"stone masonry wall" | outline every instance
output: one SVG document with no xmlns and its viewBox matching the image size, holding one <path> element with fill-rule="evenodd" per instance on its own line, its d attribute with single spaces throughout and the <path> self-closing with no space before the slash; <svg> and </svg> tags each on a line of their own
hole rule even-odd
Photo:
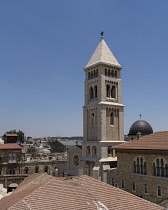
<svg viewBox="0 0 168 210">
<path fill-rule="evenodd" d="M 160 157 L 164 158 L 168 163 L 168 153 L 164 152 L 165 153 L 157 152 L 154 153 L 141 151 L 137 152 L 138 151 L 135 152 L 118 152 L 117 155 L 117 169 L 115 169 L 108 171 L 108 183 L 112 185 L 112 178 L 114 179 L 115 185 L 119 187 L 120 188 L 122 188 L 122 179 L 124 182 L 124 190 L 144 198 L 145 199 L 155 203 L 159 204 L 168 198 L 168 178 L 154 176 L 153 173 L 153 162 L 155 158 Z M 135 174 L 133 170 L 134 170 L 133 164 L 136 157 L 140 156 L 144 158 L 146 162 L 146 175 L 139 174 Z M 162 196 L 160 197 L 157 196 L 157 190 L 158 186 L 160 186 L 162 190 Z M 144 194 L 144 185 L 147 184 L 148 188 L 148 193 Z M 135 192 L 132 189 L 132 183 L 135 182 L 136 188 Z"/>
</svg>

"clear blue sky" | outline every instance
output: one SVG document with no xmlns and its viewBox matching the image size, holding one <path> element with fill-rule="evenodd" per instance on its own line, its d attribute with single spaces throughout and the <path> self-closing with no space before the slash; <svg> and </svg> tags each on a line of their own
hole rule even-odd
<svg viewBox="0 0 168 210">
<path fill-rule="evenodd" d="M 100 40 L 100 31 L 104 31 L 105 40 L 119 62 L 123 67 L 122 73 L 123 89 L 123 103 L 125 106 L 125 134 L 127 134 L 132 123 L 138 119 L 141 112 L 143 119 L 149 122 L 155 131 L 164 130 L 168 130 L 168 99 L 167 95 L 168 87 L 168 69 L 167 65 L 168 59 L 168 1 L 146 0 L 137 1 L 133 0 L 87 0 L 83 1 L 75 0 L 1 0 L 0 3 L 0 99 L 0 135 L 3 135 L 5 131 L 15 129 L 24 131 L 26 136 L 38 137 L 51 136 L 70 136 L 83 135 L 83 114 L 82 107 L 84 104 L 84 74 L 83 69 L 94 51 Z"/>
</svg>

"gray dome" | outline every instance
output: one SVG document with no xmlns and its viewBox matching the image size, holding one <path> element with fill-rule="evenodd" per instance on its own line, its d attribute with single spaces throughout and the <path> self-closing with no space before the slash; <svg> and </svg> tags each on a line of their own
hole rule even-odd
<svg viewBox="0 0 168 210">
<path fill-rule="evenodd" d="M 147 135 L 153 133 L 153 130 L 150 124 L 147 122 L 143 120 L 139 120 L 135 122 L 134 122 L 131 127 L 129 131 L 129 134 L 127 135 L 137 135 L 138 131 L 139 133 L 140 131 L 141 135 Z"/>
</svg>

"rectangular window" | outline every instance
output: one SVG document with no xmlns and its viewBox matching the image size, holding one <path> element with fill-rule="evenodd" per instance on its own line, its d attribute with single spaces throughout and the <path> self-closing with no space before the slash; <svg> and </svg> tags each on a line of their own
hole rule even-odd
<svg viewBox="0 0 168 210">
<path fill-rule="evenodd" d="M 115 186 L 115 182 L 113 177 L 112 180 L 112 186 Z"/>
<path fill-rule="evenodd" d="M 11 162 L 12 158 L 12 154 L 9 154 L 9 159 Z"/>
<path fill-rule="evenodd" d="M 125 189 L 125 185 L 124 180 L 122 180 L 121 185 L 121 189 Z"/>
<path fill-rule="evenodd" d="M 16 174 L 16 169 L 14 168 L 13 170 L 13 174 Z"/>
<path fill-rule="evenodd" d="M 16 154 L 9 154 L 9 161 L 16 161 Z"/>
<path fill-rule="evenodd" d="M 162 197 L 162 188 L 159 186 L 158 185 L 157 191 L 157 195 L 158 197 Z"/>
<path fill-rule="evenodd" d="M 134 181 L 132 184 L 132 191 L 135 192 L 136 192 L 136 185 Z"/>
<path fill-rule="evenodd" d="M 13 160 L 17 161 L 16 160 L 16 154 L 13 154 Z"/>
<path fill-rule="evenodd" d="M 148 188 L 147 184 L 144 184 L 144 194 L 148 194 Z"/>
</svg>

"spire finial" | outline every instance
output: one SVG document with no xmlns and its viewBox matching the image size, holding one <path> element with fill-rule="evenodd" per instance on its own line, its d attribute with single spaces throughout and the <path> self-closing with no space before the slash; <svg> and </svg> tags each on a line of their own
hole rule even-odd
<svg viewBox="0 0 168 210">
<path fill-rule="evenodd" d="M 142 114 L 138 115 L 140 116 L 140 121 L 142 117 Z"/>
<path fill-rule="evenodd" d="M 101 35 L 101 39 L 105 38 L 104 37 L 104 32 L 102 30 Z"/>
</svg>

